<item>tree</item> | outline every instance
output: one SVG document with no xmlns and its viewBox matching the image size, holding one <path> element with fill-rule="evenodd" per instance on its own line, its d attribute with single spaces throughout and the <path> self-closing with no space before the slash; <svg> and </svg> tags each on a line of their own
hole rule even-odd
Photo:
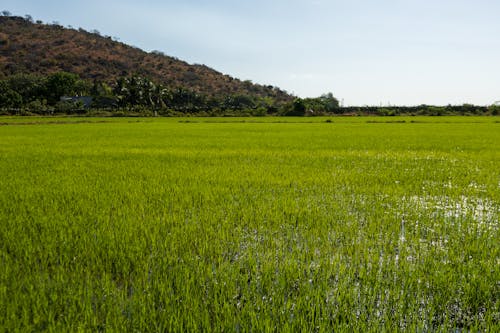
<svg viewBox="0 0 500 333">
<path fill-rule="evenodd" d="M 181 87 L 174 90 L 171 95 L 171 99 L 169 104 L 174 108 L 183 111 L 192 111 L 206 105 L 206 97 L 190 90 Z"/>
<path fill-rule="evenodd" d="M 497 101 L 488 107 L 488 112 L 489 110 L 492 115 L 500 115 L 500 101 Z"/>
<path fill-rule="evenodd" d="M 24 105 L 32 101 L 39 99 L 43 99 L 45 94 L 45 80 L 43 77 L 31 74 L 17 74 L 12 76 L 11 76 L 6 80 L 10 88 L 18 93 L 22 97 Z"/>
<path fill-rule="evenodd" d="M 146 78 L 139 76 L 133 76 L 129 78 L 121 78 L 118 80 L 114 91 L 121 106 L 133 106 L 137 105 L 149 107 L 163 107 L 166 94 L 164 87 L 157 87 L 153 82 Z"/>
<path fill-rule="evenodd" d="M 330 92 L 320 96 L 319 99 L 323 105 L 326 112 L 335 112 L 335 110 L 339 108 L 339 101 L 335 98 L 331 92 Z"/>
<path fill-rule="evenodd" d="M 105 83 L 94 80 L 92 87 L 90 90 L 90 95 L 94 97 L 110 97 L 114 94 L 112 88 Z"/>
<path fill-rule="evenodd" d="M 306 107 L 303 100 L 299 98 L 295 98 L 293 102 L 285 106 L 284 116 L 304 116 L 306 111 Z"/>
<path fill-rule="evenodd" d="M 153 103 L 155 108 L 165 108 L 166 106 L 165 100 L 166 100 L 170 97 L 169 92 L 166 88 L 161 85 L 156 85 L 155 89 L 153 91 Z"/>
<path fill-rule="evenodd" d="M 21 107 L 23 101 L 21 95 L 15 91 L 10 88 L 8 84 L 4 81 L 0 81 L 0 107 L 9 108 L 17 108 Z"/>
<path fill-rule="evenodd" d="M 62 96 L 83 95 L 85 92 L 86 87 L 81 81 L 78 76 L 78 75 L 70 73 L 64 72 L 58 72 L 48 76 L 46 84 L 45 84 L 47 100 L 48 100 L 49 104 L 54 104 L 58 102 Z"/>
<path fill-rule="evenodd" d="M 237 110 L 246 109 L 250 109 L 255 107 L 255 103 L 252 97 L 248 95 L 240 94 L 236 95 L 234 95 L 228 96 L 225 100 L 222 107 L 229 109 L 239 109 Z"/>
</svg>

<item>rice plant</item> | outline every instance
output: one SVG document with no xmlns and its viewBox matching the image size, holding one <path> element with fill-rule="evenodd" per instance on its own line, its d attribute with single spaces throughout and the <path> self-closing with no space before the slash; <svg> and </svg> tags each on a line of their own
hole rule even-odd
<svg viewBox="0 0 500 333">
<path fill-rule="evenodd" d="M 495 331 L 500 329 L 500 241 L 499 226 L 500 188 L 500 124 L 497 118 L 454 117 L 442 118 L 195 118 L 173 119 L 4 118 L 0 130 L 0 331 L 305 331 Z"/>
</svg>

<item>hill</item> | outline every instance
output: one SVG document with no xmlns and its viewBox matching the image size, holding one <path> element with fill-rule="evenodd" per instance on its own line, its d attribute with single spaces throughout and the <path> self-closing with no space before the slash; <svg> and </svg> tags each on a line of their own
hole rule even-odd
<svg viewBox="0 0 500 333">
<path fill-rule="evenodd" d="M 204 65 L 194 65 L 156 51 L 149 53 L 137 48 L 117 41 L 108 36 L 102 36 L 96 31 L 90 32 L 80 29 L 66 28 L 57 24 L 44 24 L 40 21 L 34 22 L 29 18 L 2 16 L 0 20 L 0 78 L 20 73 L 25 73 L 45 75 L 62 71 L 74 73 L 85 79 L 102 81 L 112 85 L 120 78 L 136 75 L 140 75 L 171 88 L 183 88 L 209 96 L 246 95 L 257 97 L 270 97 L 279 102 L 291 101 L 292 96 L 277 87 L 255 84 L 249 81 L 243 81 L 221 73 Z"/>
<path fill-rule="evenodd" d="M 204 65 L 193 65 L 157 51 L 148 53 L 138 48 L 119 42 L 108 36 L 102 36 L 99 32 L 80 29 L 66 28 L 58 24 L 45 24 L 40 21 L 34 22 L 30 17 L 0 16 L 0 114 L 66 114 L 79 113 L 92 114 L 92 110 L 109 112 L 114 115 L 135 113 L 146 114 L 152 110 L 159 115 L 178 115 L 193 114 L 205 116 L 266 115 L 286 115 L 291 116 L 314 115 L 465 115 L 499 115 L 500 106 L 494 105 L 489 107 L 466 104 L 462 105 L 432 106 L 425 105 L 380 107 L 376 106 L 342 107 L 332 93 L 327 93 L 315 98 L 295 98 L 277 87 L 255 84 L 250 81 L 243 81 L 221 73 Z"/>
</svg>

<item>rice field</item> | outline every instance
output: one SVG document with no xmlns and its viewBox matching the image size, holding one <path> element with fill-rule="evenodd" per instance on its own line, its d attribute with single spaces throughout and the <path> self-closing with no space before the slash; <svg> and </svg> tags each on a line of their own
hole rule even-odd
<svg viewBox="0 0 500 333">
<path fill-rule="evenodd" d="M 0 120 L 0 331 L 151 331 L 170 332 L 203 331 L 256 332 L 407 331 L 419 332 L 500 331 L 500 122 L 498 117 L 286 118 L 6 118 Z"/>
</svg>

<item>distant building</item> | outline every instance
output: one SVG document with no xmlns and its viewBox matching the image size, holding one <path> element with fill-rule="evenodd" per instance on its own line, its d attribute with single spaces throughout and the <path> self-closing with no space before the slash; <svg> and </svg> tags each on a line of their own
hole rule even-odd
<svg viewBox="0 0 500 333">
<path fill-rule="evenodd" d="M 85 108 L 89 108 L 91 105 L 93 101 L 93 98 L 90 96 L 61 96 L 60 99 L 60 101 L 64 102 L 68 102 L 77 103 L 81 102 Z"/>
</svg>

